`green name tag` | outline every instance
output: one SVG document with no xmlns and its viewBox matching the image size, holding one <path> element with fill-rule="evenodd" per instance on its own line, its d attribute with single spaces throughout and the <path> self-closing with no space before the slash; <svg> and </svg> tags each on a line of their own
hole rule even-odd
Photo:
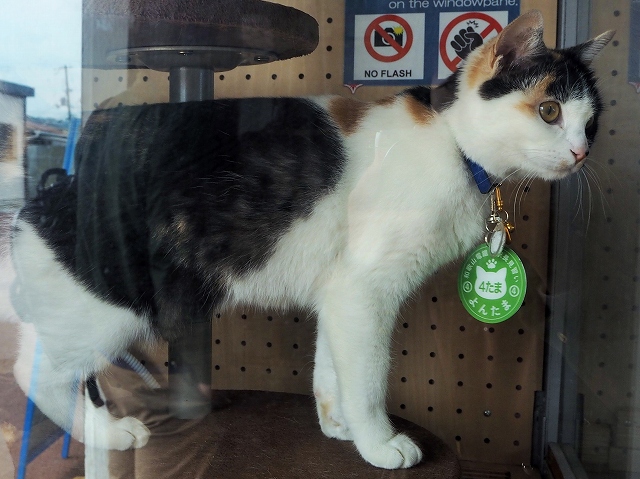
<svg viewBox="0 0 640 479">
<path fill-rule="evenodd" d="M 489 248 L 486 244 L 482 244 L 470 253 L 462 265 L 458 278 L 458 290 L 460 298 L 465 308 L 475 319 L 487 323 L 497 323 L 507 320 L 518 311 L 524 300 L 527 282 L 524 267 L 519 257 L 510 249 L 505 247 L 499 255 L 491 256 Z"/>
</svg>

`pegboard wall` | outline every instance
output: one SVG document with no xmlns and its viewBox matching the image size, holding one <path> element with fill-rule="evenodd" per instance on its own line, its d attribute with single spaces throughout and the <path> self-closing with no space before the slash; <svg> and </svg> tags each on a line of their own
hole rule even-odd
<svg viewBox="0 0 640 479">
<path fill-rule="evenodd" d="M 456 285 L 457 266 L 453 265 L 441 271 L 421 288 L 401 312 L 394 340 L 394 364 L 390 380 L 389 411 L 425 426 L 447 442 L 462 459 L 500 464 L 527 465 L 530 460 L 534 392 L 542 386 L 549 209 L 549 186 L 535 182 L 529 185 L 515 185 L 504 192 L 508 206 L 517 205 L 514 217 L 517 227 L 512 246 L 523 260 L 528 270 L 529 290 L 523 308 L 509 321 L 492 326 L 475 321 L 467 314 L 457 298 Z M 217 313 L 213 324 L 213 385 L 220 389 L 255 389 L 304 393 L 311 393 L 315 328 L 314 318 L 304 311 L 280 312 L 251 309 L 240 309 Z M 335 93 L 364 100 L 377 99 L 396 93 L 400 88 L 382 87 L 360 87 L 354 95 L 343 86 L 344 0 L 288 0 L 279 3 L 298 8 L 315 17 L 320 27 L 320 43 L 315 52 L 305 57 L 258 66 L 244 67 L 214 75 L 215 97 L 291 96 Z M 83 77 L 83 104 L 86 114 L 98 107 L 168 101 L 168 77 L 166 73 L 143 70 L 85 70 Z M 552 46 L 555 40 L 556 8 L 553 1 L 522 0 L 522 11 L 537 8 L 543 11 L 546 25 L 545 40 Z"/>
<path fill-rule="evenodd" d="M 615 470 L 640 472 L 640 457 L 637 450 L 640 446 L 640 295 L 639 244 L 640 211 L 640 85 L 629 84 L 629 55 L 639 55 L 638 51 L 630 47 L 630 0 L 612 0 L 608 2 L 592 2 L 591 36 L 610 29 L 617 30 L 614 39 L 595 63 L 606 107 L 597 142 L 592 152 L 594 172 L 599 179 L 592 178 L 590 221 L 585 233 L 582 287 L 583 305 L 581 323 L 581 359 L 577 366 L 580 379 L 580 391 L 584 396 L 585 423 L 582 456 L 584 462 Z"/>
</svg>

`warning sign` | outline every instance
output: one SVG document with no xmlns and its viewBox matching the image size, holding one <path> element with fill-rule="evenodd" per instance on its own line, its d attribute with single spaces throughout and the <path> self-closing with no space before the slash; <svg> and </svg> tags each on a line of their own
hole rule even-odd
<svg viewBox="0 0 640 479">
<path fill-rule="evenodd" d="M 345 0 L 345 27 L 344 84 L 354 92 L 360 85 L 398 85 L 439 84 L 455 71 L 462 60 L 471 50 L 497 34 L 520 14 L 520 0 Z"/>
<path fill-rule="evenodd" d="M 355 39 L 360 38 L 360 42 L 356 41 L 354 48 L 354 80 L 360 80 L 383 81 L 393 79 L 410 79 L 419 80 L 423 79 L 424 67 L 424 14 L 407 14 L 401 15 L 387 14 L 385 15 L 357 15 L 355 19 Z"/>
<path fill-rule="evenodd" d="M 472 50 L 498 34 L 509 23 L 509 16 L 507 11 L 498 11 L 496 12 L 468 12 L 458 13 L 444 12 L 440 14 L 440 31 L 439 46 L 438 79 L 445 79 L 457 70 L 458 65 L 467 55 Z"/>
<path fill-rule="evenodd" d="M 365 32 L 364 41 L 365 47 L 370 55 L 376 60 L 384 62 L 394 62 L 403 58 L 410 50 L 413 43 L 413 32 L 410 25 L 404 18 L 397 15 L 384 15 L 375 19 L 370 24 Z"/>
</svg>

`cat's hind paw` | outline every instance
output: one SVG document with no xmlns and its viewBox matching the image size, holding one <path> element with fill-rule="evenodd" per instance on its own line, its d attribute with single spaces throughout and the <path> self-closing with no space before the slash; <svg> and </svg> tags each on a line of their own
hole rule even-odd
<svg viewBox="0 0 640 479">
<path fill-rule="evenodd" d="M 417 464 L 421 461 L 423 456 L 422 452 L 412 439 L 403 434 L 397 434 L 393 438 L 386 442 L 381 444 L 369 444 L 363 447 L 357 444 L 359 451 L 365 460 L 377 467 L 388 469 L 393 469 L 408 468 Z"/>
<path fill-rule="evenodd" d="M 141 421 L 133 417 L 126 417 L 118 419 L 114 418 L 108 414 L 104 408 L 99 408 L 89 413 L 88 429 L 85 431 L 84 442 L 86 446 L 100 449 L 121 450 L 121 451 L 134 448 L 140 448 L 146 445 L 150 436 L 150 431 Z"/>
<path fill-rule="evenodd" d="M 149 439 L 150 433 L 149 429 L 139 420 L 133 417 L 126 417 L 116 420 L 112 423 L 108 435 L 109 444 L 107 448 L 117 450 L 125 450 L 133 448 L 140 448 L 146 445 Z"/>
</svg>

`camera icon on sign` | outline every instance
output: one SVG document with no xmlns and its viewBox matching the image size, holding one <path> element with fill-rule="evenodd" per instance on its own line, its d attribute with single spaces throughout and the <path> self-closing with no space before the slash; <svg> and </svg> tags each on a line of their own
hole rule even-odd
<svg viewBox="0 0 640 479">
<path fill-rule="evenodd" d="M 400 25 L 395 27 L 388 27 L 383 30 L 399 45 L 403 46 L 404 36 L 404 29 Z M 377 31 L 374 31 L 374 47 L 388 47 L 392 45 Z"/>
</svg>

